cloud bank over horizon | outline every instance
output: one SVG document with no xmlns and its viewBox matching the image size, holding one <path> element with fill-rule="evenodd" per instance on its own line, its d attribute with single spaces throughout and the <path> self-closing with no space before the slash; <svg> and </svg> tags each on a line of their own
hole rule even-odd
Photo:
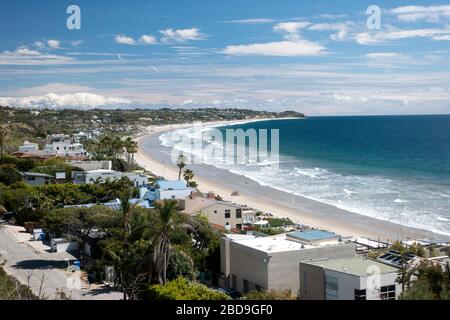
<svg viewBox="0 0 450 320">
<path fill-rule="evenodd" d="M 81 92 L 78 93 L 64 94 L 49 93 L 42 96 L 18 97 L 0 97 L 0 106 L 9 106 L 18 108 L 35 109 L 82 109 L 84 110 L 102 107 L 117 107 L 130 105 L 132 101 L 126 99 L 115 97 L 106 97 L 96 94 Z"/>
</svg>

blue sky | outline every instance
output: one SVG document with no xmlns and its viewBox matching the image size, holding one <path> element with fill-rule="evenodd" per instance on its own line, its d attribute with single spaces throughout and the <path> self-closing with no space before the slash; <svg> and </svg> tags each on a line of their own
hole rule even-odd
<svg viewBox="0 0 450 320">
<path fill-rule="evenodd" d="M 0 105 L 37 108 L 152 107 L 239 107 L 269 110 L 296 110 L 311 115 L 382 114 L 423 114 L 450 113 L 450 5 L 442 1 L 351 1 L 248 0 L 208 1 L 204 0 L 162 1 L 99 1 L 1 0 L 0 5 Z M 68 30 L 66 8 L 74 3 L 81 8 L 81 30 Z M 366 9 L 371 4 L 381 8 L 381 30 L 368 30 Z"/>
</svg>

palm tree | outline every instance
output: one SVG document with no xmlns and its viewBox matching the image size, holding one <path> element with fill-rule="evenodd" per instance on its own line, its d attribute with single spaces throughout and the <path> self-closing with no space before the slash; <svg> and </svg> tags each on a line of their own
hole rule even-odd
<svg viewBox="0 0 450 320">
<path fill-rule="evenodd" d="M 183 169 L 186 165 L 186 158 L 181 151 L 177 159 L 177 166 L 179 169 L 179 170 L 178 180 L 181 180 L 181 174 Z"/>
<path fill-rule="evenodd" d="M 164 285 L 166 282 L 166 274 L 169 258 L 170 243 L 169 236 L 169 232 L 174 226 L 174 221 L 173 219 L 177 211 L 177 201 L 173 200 L 155 201 L 155 208 L 159 215 L 160 223 L 159 235 L 155 245 L 152 257 L 152 278 L 160 284 Z"/>
<path fill-rule="evenodd" d="M 113 154 L 113 155 L 116 159 L 119 155 L 119 157 L 123 155 L 124 143 L 121 139 L 120 137 L 116 137 L 116 138 L 112 140 L 111 146 Z"/>
<path fill-rule="evenodd" d="M 138 149 L 138 145 L 131 137 L 127 137 L 124 142 L 125 149 L 127 153 L 127 160 L 128 164 L 130 164 L 132 158 L 134 161 L 134 155 L 137 151 Z M 131 155 L 131 160 L 130 158 Z"/>
<path fill-rule="evenodd" d="M 194 174 L 192 170 L 188 169 L 186 169 L 183 176 L 185 180 L 187 185 L 189 186 L 189 182 L 194 178 Z"/>
</svg>

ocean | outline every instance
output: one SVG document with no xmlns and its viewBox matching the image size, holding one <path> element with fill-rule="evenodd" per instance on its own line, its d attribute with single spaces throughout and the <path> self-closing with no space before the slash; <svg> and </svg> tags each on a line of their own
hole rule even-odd
<svg viewBox="0 0 450 320">
<path fill-rule="evenodd" d="M 230 164 L 205 159 L 207 163 L 253 180 L 264 186 L 269 186 L 285 192 L 308 198 L 359 214 L 412 227 L 419 228 L 450 236 L 450 115 L 437 115 L 435 116 L 386 116 L 312 117 L 304 119 L 269 120 L 217 127 L 225 135 L 226 129 L 268 129 L 279 129 L 279 160 L 278 167 L 274 169 L 272 163 L 248 161 L 238 164 Z M 162 146 L 175 147 L 186 153 L 190 152 L 202 157 L 201 151 L 175 141 L 168 132 L 159 137 Z M 201 140 L 202 148 L 216 142 L 206 139 L 191 129 L 179 129 L 177 135 Z"/>
</svg>

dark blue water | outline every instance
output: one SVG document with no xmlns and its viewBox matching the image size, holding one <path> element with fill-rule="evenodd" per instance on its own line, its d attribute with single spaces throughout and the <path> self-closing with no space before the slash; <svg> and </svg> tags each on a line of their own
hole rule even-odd
<svg viewBox="0 0 450 320">
<path fill-rule="evenodd" d="M 284 120 L 261 122 L 254 122 L 232 127 L 238 127 L 245 130 L 250 128 L 259 129 L 271 129 L 275 128 L 280 130 L 280 150 L 281 154 L 294 157 L 318 166 L 330 167 L 343 174 L 382 174 L 397 175 L 407 177 L 420 177 L 426 179 L 435 179 L 450 183 L 450 115 L 448 116 L 382 116 L 360 117 L 318 117 L 301 120 Z"/>
</svg>

